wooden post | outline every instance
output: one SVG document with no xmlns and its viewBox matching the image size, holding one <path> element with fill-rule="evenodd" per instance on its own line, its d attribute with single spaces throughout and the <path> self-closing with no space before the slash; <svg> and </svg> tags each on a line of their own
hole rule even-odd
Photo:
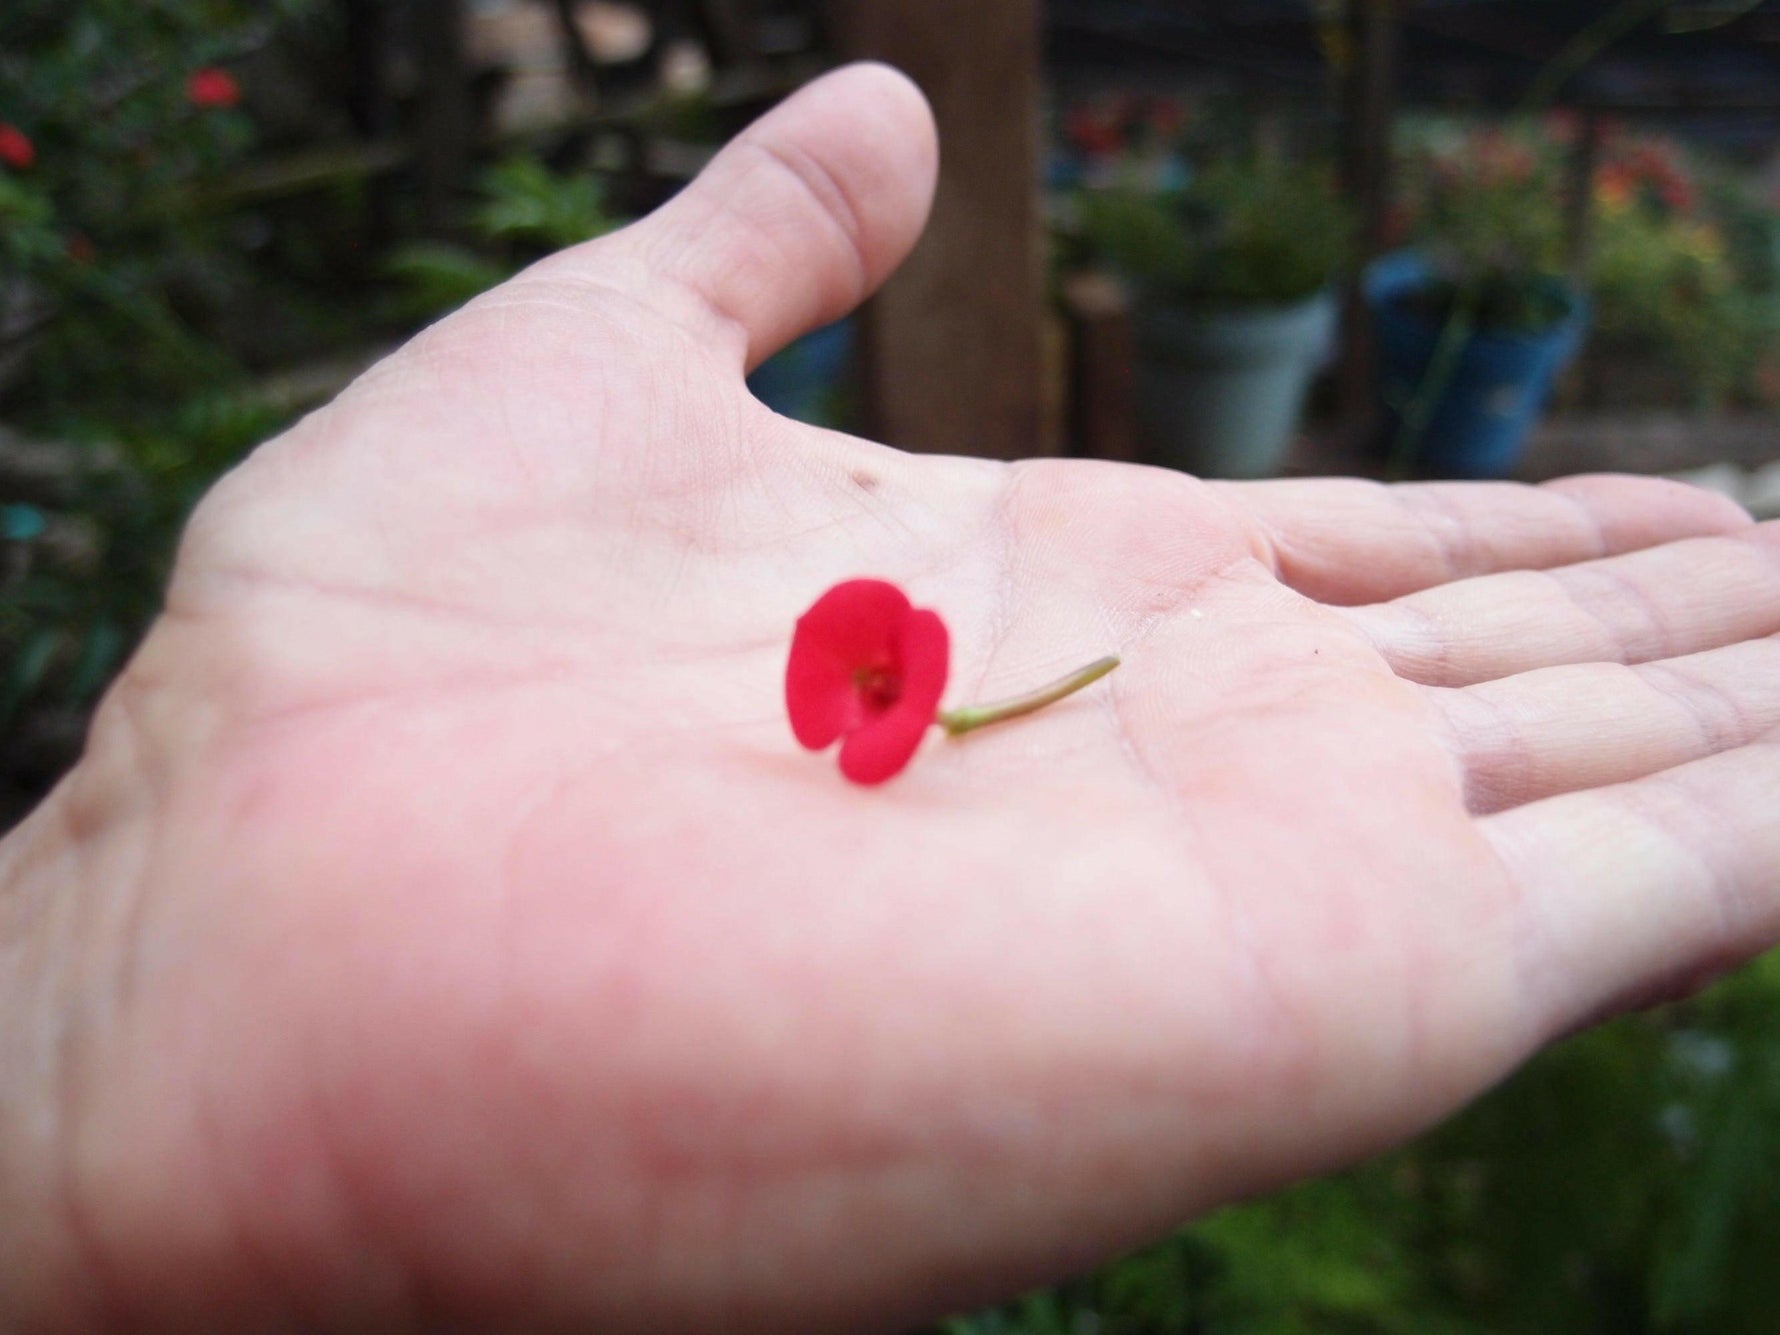
<svg viewBox="0 0 1780 1335">
<path fill-rule="evenodd" d="M 394 129 L 394 109 L 387 85 L 387 66 L 389 58 L 390 15 L 385 0 L 345 0 L 345 31 L 348 81 L 347 108 L 355 131 L 362 140 L 375 141 L 389 136 Z"/>
<path fill-rule="evenodd" d="M 714 64 L 731 68 L 752 61 L 755 55 L 753 44 L 754 18 L 752 0 L 703 0 L 699 7 L 700 24 Z"/>
<path fill-rule="evenodd" d="M 1580 112 L 1576 141 L 1571 145 L 1567 163 L 1566 202 L 1566 241 L 1567 259 L 1573 279 L 1580 285 L 1585 285 L 1592 256 L 1594 223 L 1593 189 L 1602 143 L 1602 117 L 1595 108 L 1585 108 Z"/>
<path fill-rule="evenodd" d="M 469 83 L 464 44 L 463 0 L 429 0 L 413 7 L 414 45 L 420 77 L 418 158 L 424 215 L 434 229 L 449 231 L 469 163 L 472 132 Z"/>
<path fill-rule="evenodd" d="M 1347 0 L 1349 66 L 1342 87 L 1343 146 L 1343 184 L 1357 215 L 1356 276 L 1347 293 L 1343 312 L 1339 407 L 1346 454 L 1375 427 L 1376 371 L 1370 321 L 1360 289 L 1359 274 L 1382 249 L 1391 175 L 1391 130 L 1396 100 L 1396 64 L 1399 39 L 1396 0 Z"/>
<path fill-rule="evenodd" d="M 1573 282 L 1586 291 L 1594 249 L 1595 215 L 1593 191 L 1603 138 L 1603 117 L 1597 108 L 1581 109 L 1576 140 L 1570 147 L 1566 168 L 1565 230 L 1566 260 Z M 1599 411 L 1605 397 L 1605 365 L 1586 343 L 1574 371 L 1560 383 L 1559 400 L 1562 407 L 1580 406 Z"/>
<path fill-rule="evenodd" d="M 596 89 L 595 63 L 576 18 L 576 0 L 554 0 L 553 9 L 556 16 L 561 43 L 568 56 L 571 74 L 578 90 L 584 97 L 593 94 Z"/>
<path fill-rule="evenodd" d="M 1069 446 L 1072 453 L 1085 457 L 1138 462 L 1133 380 L 1137 353 L 1128 297 L 1118 282 L 1103 272 L 1085 271 L 1070 275 L 1064 282 L 1061 295 L 1069 333 Z"/>
<path fill-rule="evenodd" d="M 348 69 L 348 112 L 359 140 L 372 144 L 389 140 L 396 128 L 395 106 L 387 83 L 391 43 L 391 15 L 386 0 L 346 0 L 345 22 Z M 367 181 L 364 254 L 383 254 L 394 234 L 394 211 L 391 184 L 384 176 Z"/>
<path fill-rule="evenodd" d="M 911 75 L 932 103 L 939 126 L 942 165 L 932 217 L 922 242 L 864 314 L 864 403 L 870 432 L 906 449 L 1011 458 L 1053 451 L 1056 432 L 1043 407 L 1044 238 L 1039 207 L 1039 88 L 1040 14 L 1037 0 L 836 0 L 835 31 L 844 55 L 885 60 Z"/>
</svg>

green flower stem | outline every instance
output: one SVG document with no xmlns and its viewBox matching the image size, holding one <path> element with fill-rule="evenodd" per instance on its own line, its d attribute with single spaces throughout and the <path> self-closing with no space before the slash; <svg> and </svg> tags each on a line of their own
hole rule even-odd
<svg viewBox="0 0 1780 1335">
<path fill-rule="evenodd" d="M 957 736 L 992 723 L 1029 714 L 1070 695 L 1107 675 L 1121 663 L 1118 655 L 1110 655 L 1097 660 L 1051 684 L 1029 693 L 1002 701 L 939 712 L 936 720 L 950 736 Z"/>
</svg>

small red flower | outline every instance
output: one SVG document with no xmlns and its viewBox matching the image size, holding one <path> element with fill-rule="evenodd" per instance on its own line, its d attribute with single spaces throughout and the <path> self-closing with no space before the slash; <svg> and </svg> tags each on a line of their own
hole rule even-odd
<svg viewBox="0 0 1780 1335">
<path fill-rule="evenodd" d="M 90 237 L 79 231 L 69 235 L 65 242 L 65 254 L 73 262 L 84 265 L 92 263 L 97 257 L 96 248 Z"/>
<path fill-rule="evenodd" d="M 186 90 L 188 101 L 198 108 L 232 108 L 241 101 L 241 89 L 237 80 L 227 72 L 215 67 L 207 67 L 195 71 L 188 80 Z"/>
<path fill-rule="evenodd" d="M 1109 115 L 1104 107 L 1092 105 L 1079 105 L 1069 111 L 1065 119 L 1065 134 L 1071 144 L 1084 154 L 1095 157 L 1115 155 L 1123 146 L 1123 134 L 1119 126 Z"/>
<path fill-rule="evenodd" d="M 937 613 L 913 607 L 901 589 L 882 580 L 860 579 L 841 583 L 822 595 L 797 622 L 786 673 L 786 700 L 794 735 L 804 747 L 820 751 L 840 739 L 839 763 L 843 776 L 859 784 L 878 784 L 892 777 L 907 765 L 936 716 L 948 676 L 949 636 Z"/>
<path fill-rule="evenodd" d="M 15 169 L 23 170 L 32 166 L 36 158 L 36 150 L 31 140 L 15 126 L 8 123 L 0 123 L 0 161 Z"/>
</svg>

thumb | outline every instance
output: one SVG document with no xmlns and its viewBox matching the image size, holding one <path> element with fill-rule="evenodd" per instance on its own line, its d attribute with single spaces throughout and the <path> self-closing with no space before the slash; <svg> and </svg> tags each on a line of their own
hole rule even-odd
<svg viewBox="0 0 1780 1335">
<path fill-rule="evenodd" d="M 624 235 L 652 276 L 674 282 L 718 318 L 720 328 L 744 335 L 749 369 L 803 333 L 846 314 L 883 282 L 912 248 L 927 218 L 937 173 L 937 138 L 930 111 L 912 80 L 885 65 L 859 64 L 836 71 L 803 88 L 732 141 L 683 192 Z"/>
</svg>

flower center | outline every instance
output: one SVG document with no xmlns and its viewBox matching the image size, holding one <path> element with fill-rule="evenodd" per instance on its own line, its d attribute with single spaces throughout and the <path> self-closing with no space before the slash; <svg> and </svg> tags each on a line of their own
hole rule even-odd
<svg viewBox="0 0 1780 1335">
<path fill-rule="evenodd" d="M 873 665 L 856 669 L 854 673 L 854 686 L 867 709 L 873 712 L 880 712 L 893 706 L 901 696 L 902 684 L 899 674 L 887 665 Z"/>
</svg>

